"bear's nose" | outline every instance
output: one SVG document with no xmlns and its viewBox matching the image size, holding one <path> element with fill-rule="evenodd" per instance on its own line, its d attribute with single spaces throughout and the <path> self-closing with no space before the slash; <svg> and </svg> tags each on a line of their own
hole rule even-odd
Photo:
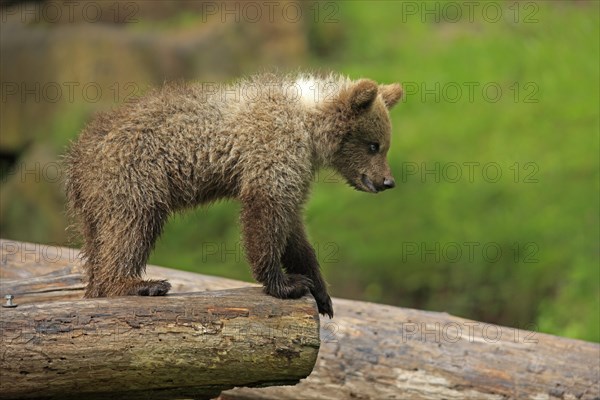
<svg viewBox="0 0 600 400">
<path fill-rule="evenodd" d="M 386 189 L 390 189 L 395 187 L 395 182 L 393 178 L 385 178 L 384 181 L 384 186 Z"/>
</svg>

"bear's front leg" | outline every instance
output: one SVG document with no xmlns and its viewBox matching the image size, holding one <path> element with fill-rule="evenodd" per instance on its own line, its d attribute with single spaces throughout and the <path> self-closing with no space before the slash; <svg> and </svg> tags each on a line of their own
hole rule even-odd
<svg viewBox="0 0 600 400">
<path fill-rule="evenodd" d="M 244 246 L 247 258 L 252 268 L 255 279 L 264 285 L 264 289 L 267 294 L 279 298 L 299 298 L 308 293 L 313 288 L 313 283 L 309 277 L 299 274 L 285 274 L 281 268 L 281 259 L 285 249 L 286 241 L 291 225 L 290 221 L 294 214 L 295 207 L 290 207 L 289 203 L 270 194 L 253 193 L 241 197 L 242 203 L 241 219 L 244 241 Z"/>
<path fill-rule="evenodd" d="M 326 285 L 321 273 L 319 264 L 314 250 L 312 246 L 309 242 L 300 215 L 297 213 L 292 221 L 292 225 L 290 231 L 282 258 L 282 262 L 284 267 L 288 273 L 302 274 L 309 277 L 313 283 L 311 292 L 315 299 L 320 313 L 333 319 L 333 309 L 331 299 L 328 293 Z"/>
</svg>

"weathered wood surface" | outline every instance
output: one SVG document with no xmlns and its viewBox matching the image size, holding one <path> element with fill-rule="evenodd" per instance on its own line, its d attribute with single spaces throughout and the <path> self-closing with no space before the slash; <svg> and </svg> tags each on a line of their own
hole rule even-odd
<svg viewBox="0 0 600 400">
<path fill-rule="evenodd" d="M 79 251 L 75 249 L 50 245 L 20 242 L 0 239 L 0 294 L 11 292 L 15 294 L 27 293 L 27 296 L 20 296 L 20 304 L 53 300 L 82 299 L 84 284 L 79 259 Z M 258 287 L 258 285 L 250 283 L 155 266 L 147 266 L 148 276 L 168 278 L 172 286 L 171 293 L 178 293 L 230 289 L 240 287 Z"/>
<path fill-rule="evenodd" d="M 293 301 L 284 301 L 265 295 L 260 288 L 242 288 L 211 292 L 170 295 L 165 297 L 150 297 L 142 300 L 131 297 L 44 302 L 36 304 L 24 304 L 12 309 L 4 309 L 0 318 L 2 345 L 0 398 L 89 398 L 166 399 L 187 397 L 208 399 L 236 386 L 261 386 L 294 384 L 309 375 L 317 358 L 319 343 L 319 321 L 314 300 L 309 297 Z"/>
<path fill-rule="evenodd" d="M 335 318 L 321 320 L 321 345 L 317 362 L 312 374 L 297 385 L 261 388 L 237 388 L 220 394 L 220 400 L 290 399 L 498 399 L 600 399 L 600 345 L 592 343 L 463 319 L 443 313 L 421 311 L 355 301 L 334 299 Z M 14 292 L 16 303 L 25 304 L 29 298 L 70 298 L 80 296 L 82 286 L 73 251 L 59 248 L 44 250 L 50 257 L 35 256 L 43 248 L 16 242 L 0 241 L 2 252 L 0 274 L 0 294 L 4 295 L 7 289 L 29 290 L 36 293 Z M 150 277 L 169 278 L 174 285 L 174 291 L 192 291 L 204 289 L 221 289 L 252 285 L 247 283 L 154 267 L 148 267 Z M 49 271 L 55 286 L 42 294 L 45 278 L 33 278 Z M 8 280 L 16 277 L 37 280 L 18 286 Z M 58 276 L 66 272 L 74 274 L 62 282 Z M 58 259 L 50 263 L 46 262 L 52 257 Z M 62 259 L 69 254 L 72 261 Z M 31 254 L 23 254 L 28 248 Z"/>
</svg>

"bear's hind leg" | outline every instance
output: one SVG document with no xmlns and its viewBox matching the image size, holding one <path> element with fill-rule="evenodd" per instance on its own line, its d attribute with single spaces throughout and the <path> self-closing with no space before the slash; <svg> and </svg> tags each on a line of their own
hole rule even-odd
<svg viewBox="0 0 600 400">
<path fill-rule="evenodd" d="M 166 280 L 144 280 L 140 277 L 144 273 L 147 260 L 156 240 L 160 234 L 166 218 L 166 213 L 155 210 L 126 210 L 122 208 L 117 212 L 112 214 L 98 226 L 94 247 L 98 252 L 93 258 L 88 275 L 93 279 L 88 284 L 85 297 L 108 297 L 128 295 L 153 296 L 165 295 L 169 290 L 171 286 Z"/>
</svg>

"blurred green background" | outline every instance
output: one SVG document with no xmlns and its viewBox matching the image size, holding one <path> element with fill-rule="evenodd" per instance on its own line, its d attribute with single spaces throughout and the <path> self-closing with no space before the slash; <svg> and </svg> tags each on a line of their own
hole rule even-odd
<svg viewBox="0 0 600 400">
<path fill-rule="evenodd" d="M 0 122 L 1 191 L 0 196 L 0 237 L 17 240 L 79 246 L 65 231 L 64 196 L 60 183 L 59 156 L 95 112 L 117 106 L 153 86 L 169 80 L 222 81 L 276 67 L 282 71 L 310 69 L 339 71 L 353 78 L 368 77 L 381 82 L 403 82 L 407 94 L 391 113 L 395 132 L 389 157 L 398 188 L 375 196 L 353 191 L 328 170 L 319 174 L 305 213 L 308 229 L 334 296 L 447 312 L 472 319 L 600 342 L 599 203 L 599 2 L 411 2 L 377 1 L 252 3 L 192 2 L 78 2 L 70 9 L 58 2 L 3 2 L 0 43 L 2 96 Z M 252 280 L 241 246 L 236 202 L 226 202 L 172 217 L 149 262 L 201 273 Z"/>
</svg>

